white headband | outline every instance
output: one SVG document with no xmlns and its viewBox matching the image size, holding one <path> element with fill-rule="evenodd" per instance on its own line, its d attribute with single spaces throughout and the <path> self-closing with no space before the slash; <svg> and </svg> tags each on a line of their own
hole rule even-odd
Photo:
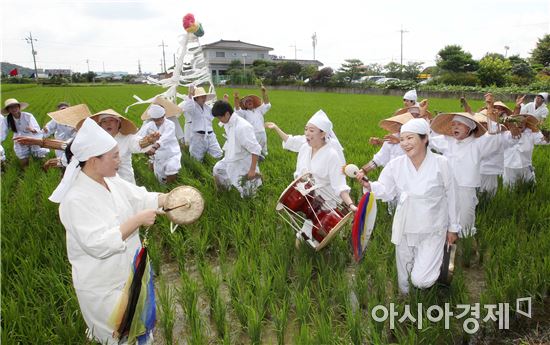
<svg viewBox="0 0 550 345">
<path fill-rule="evenodd" d="M 401 127 L 400 133 L 410 132 L 411 133 L 421 134 L 424 135 L 429 134 L 430 128 L 427 121 L 423 119 L 419 118 L 415 118 L 417 119 L 412 119 L 407 122 L 403 125 Z"/>
<path fill-rule="evenodd" d="M 120 117 L 116 116 L 117 115 L 107 114 L 103 114 L 99 115 L 99 122 L 100 122 L 105 119 L 108 118 L 114 118 L 118 120 L 119 122 L 121 121 Z"/>
<path fill-rule="evenodd" d="M 55 190 L 49 198 L 50 201 L 57 203 L 61 202 L 73 184 L 81 169 L 78 163 L 84 162 L 93 157 L 99 156 L 108 152 L 115 147 L 117 143 L 114 138 L 99 126 L 95 121 L 90 118 L 86 118 L 82 126 L 75 136 L 70 149 L 73 154 L 73 156 L 65 171 L 63 178 Z"/>
<path fill-rule="evenodd" d="M 459 122 L 465 125 L 471 129 L 469 130 L 471 130 L 475 129 L 477 125 L 476 125 L 475 121 L 472 120 L 463 116 L 455 115 L 452 120 L 453 121 Z"/>
<path fill-rule="evenodd" d="M 408 91 L 404 94 L 403 99 L 411 101 L 417 101 L 417 95 L 416 90 L 412 90 Z"/>
<path fill-rule="evenodd" d="M 148 109 L 147 112 L 149 116 L 153 119 L 158 119 L 164 116 L 166 112 L 164 108 L 164 107 L 161 106 L 156 104 L 151 104 Z"/>
<path fill-rule="evenodd" d="M 333 130 L 333 125 L 329 118 L 323 110 L 318 110 L 308 121 L 308 123 L 313 124 L 321 130 L 326 133 L 327 143 L 333 147 L 334 147 L 340 158 L 344 163 L 345 161 L 343 153 L 343 148 L 340 143 L 336 135 Z"/>
</svg>

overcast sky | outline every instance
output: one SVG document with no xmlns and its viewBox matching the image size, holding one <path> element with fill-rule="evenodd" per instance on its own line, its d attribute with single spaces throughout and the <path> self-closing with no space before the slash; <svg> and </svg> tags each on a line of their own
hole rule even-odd
<svg viewBox="0 0 550 345">
<path fill-rule="evenodd" d="M 66 68 L 85 73 L 88 67 L 94 71 L 119 71 L 136 73 L 139 59 L 144 72 L 159 72 L 162 55 L 161 40 L 166 43 L 167 65 L 171 65 L 177 48 L 178 36 L 183 33 L 182 17 L 190 12 L 202 23 L 206 34 L 200 39 L 202 45 L 222 39 L 235 40 L 272 47 L 272 54 L 294 59 L 296 45 L 298 59 L 309 59 L 313 57 L 311 34 L 317 32 L 316 58 L 326 65 L 337 69 L 346 58 L 359 58 L 366 64 L 377 63 L 400 62 L 400 28 L 409 32 L 403 34 L 403 62 L 423 62 L 424 66 L 433 65 L 438 51 L 446 45 L 457 44 L 478 59 L 488 52 L 505 53 L 505 46 L 509 47 L 507 54 L 527 57 L 536 45 L 537 39 L 550 32 L 550 0 L 467 0 L 455 1 L 433 0 L 405 1 L 392 0 L 372 1 L 347 0 L 338 2 L 283 0 L 265 1 L 241 0 L 237 1 L 131 0 L 93 0 L 71 1 L 31 0 L 2 0 L 2 61 L 33 67 L 31 50 L 24 38 L 31 32 L 36 39 L 35 46 L 38 68 Z"/>
</svg>

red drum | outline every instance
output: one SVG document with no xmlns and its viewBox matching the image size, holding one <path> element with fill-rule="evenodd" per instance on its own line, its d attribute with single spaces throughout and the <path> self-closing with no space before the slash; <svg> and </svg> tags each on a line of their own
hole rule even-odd
<svg viewBox="0 0 550 345">
<path fill-rule="evenodd" d="M 328 196 L 323 197 L 316 192 L 316 186 L 312 175 L 308 173 L 298 178 L 291 183 L 280 196 L 276 209 L 286 222 L 287 221 L 298 234 L 297 236 L 304 239 L 313 247 L 317 250 L 322 249 L 351 218 L 352 214 L 348 207 L 334 198 L 331 200 L 324 200 Z M 307 227 L 311 227 L 311 238 L 305 231 Z"/>
</svg>

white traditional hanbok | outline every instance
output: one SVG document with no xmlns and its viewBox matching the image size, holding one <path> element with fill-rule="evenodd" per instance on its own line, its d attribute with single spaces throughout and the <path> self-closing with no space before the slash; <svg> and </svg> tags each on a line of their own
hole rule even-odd
<svg viewBox="0 0 550 345">
<path fill-rule="evenodd" d="M 376 198 L 386 202 L 398 198 L 398 202 L 392 226 L 392 233 L 391 240 L 396 246 L 396 255 L 399 289 L 404 293 L 408 292 L 408 282 L 409 274 L 414 287 L 423 288 L 432 286 L 439 276 L 443 255 L 443 247 L 445 243 L 447 230 L 456 233 L 459 229 L 457 218 L 456 197 L 453 177 L 447 159 L 428 150 L 425 158 L 417 171 L 408 156 L 402 155 L 389 162 L 382 171 L 377 181 L 371 183 L 372 192 Z"/>
<path fill-rule="evenodd" d="M 21 115 L 19 119 L 14 118 L 15 124 L 17 131 L 13 134 L 13 138 L 23 136 L 42 139 L 43 135 L 42 131 L 35 118 L 31 113 L 21 112 Z M 14 141 L 14 150 L 18 159 L 25 159 L 32 155 L 33 157 L 40 158 L 44 158 L 49 153 L 49 149 L 43 148 L 37 145 L 22 145 Z M 36 130 L 36 134 L 29 130 L 29 128 Z"/>
<path fill-rule="evenodd" d="M 548 109 L 546 103 L 541 104 L 538 108 L 536 107 L 535 102 L 529 102 L 528 104 L 522 105 L 520 110 L 520 114 L 529 114 L 534 116 L 540 121 L 541 121 L 545 120 L 548 115 Z"/>
<path fill-rule="evenodd" d="M 240 193 L 241 197 L 250 197 L 254 195 L 257 189 L 262 183 L 261 177 L 251 180 L 247 180 L 246 176 L 250 168 L 252 161 L 252 155 L 261 156 L 261 148 L 254 134 L 254 130 L 251 124 L 244 119 L 234 113 L 226 124 L 222 124 L 226 133 L 227 140 L 223 147 L 225 154 L 222 160 L 218 161 L 213 168 L 213 174 L 218 182 L 227 188 L 231 186 L 235 187 Z M 256 174 L 260 173 L 258 165 L 256 165 Z"/>
<path fill-rule="evenodd" d="M 165 119 L 161 126 L 157 127 L 154 121 L 150 121 L 144 124 L 140 130 L 139 134 L 145 136 L 158 131 L 160 135 L 158 142 L 160 146 L 153 156 L 153 164 L 155 176 L 160 183 L 165 183 L 167 176 L 174 175 L 178 173 L 181 168 L 181 150 L 175 135 L 175 128 L 174 123 Z"/>
<path fill-rule="evenodd" d="M 380 149 L 373 157 L 372 161 L 378 166 L 385 166 L 393 159 L 405 154 L 401 147 L 399 143 L 395 144 L 387 141 L 384 141 Z M 398 138 L 399 138 L 399 133 L 392 134 Z"/>
<path fill-rule="evenodd" d="M 53 134 L 56 140 L 60 140 L 65 142 L 69 142 L 74 137 L 76 133 L 76 129 L 70 126 L 57 123 L 53 118 L 44 126 L 47 130 L 47 134 L 43 134 L 45 138 Z M 55 154 L 57 158 L 62 158 L 60 157 L 65 154 L 63 150 L 55 150 Z"/>
<path fill-rule="evenodd" d="M 1 115 L 0 116 L 0 158 L 1 162 L 6 160 L 5 152 L 3 147 L 1 144 L 7 137 L 8 133 L 8 129 L 5 117 Z"/>
<path fill-rule="evenodd" d="M 459 215 L 459 222 L 461 227 L 460 237 L 474 236 L 477 231 L 475 224 L 475 212 L 478 199 L 475 190 L 481 186 L 481 173 L 480 165 L 483 159 L 487 159 L 494 155 L 498 155 L 500 143 L 500 134 L 491 135 L 487 133 L 477 138 L 471 135 L 462 140 L 457 140 L 453 137 L 446 135 L 431 135 L 429 139 L 430 147 L 441 153 L 448 159 L 455 181 L 457 191 L 457 195 Z"/>
<path fill-rule="evenodd" d="M 158 205 L 158 194 L 148 192 L 142 187 L 138 187 L 122 179 L 118 176 L 104 178 L 107 188 L 84 173 L 79 166 L 79 161 L 85 161 L 110 151 L 117 145 L 115 140 L 91 119 L 86 119 L 73 141 L 71 149 L 74 155 L 66 169 L 63 179 L 49 199 L 54 202 L 60 203 L 59 210 L 60 219 L 66 230 L 67 252 L 72 268 L 72 279 L 82 314 L 88 328 L 87 333 L 90 340 L 96 340 L 103 344 L 118 344 L 118 340 L 113 338 L 113 330 L 108 321 L 118 302 L 129 276 L 134 258 L 141 245 L 138 229 L 123 241 L 120 225 L 139 212 L 148 209 L 156 209 Z"/>
<path fill-rule="evenodd" d="M 258 142 L 262 148 L 262 155 L 265 156 L 268 154 L 267 143 L 267 138 L 264 123 L 264 119 L 265 115 L 271 108 L 271 103 L 262 103 L 259 107 L 250 110 L 240 109 L 236 111 L 237 114 L 249 122 L 253 126 L 256 138 Z"/>
<path fill-rule="evenodd" d="M 532 156 L 535 145 L 543 145 L 547 144 L 541 132 L 533 132 L 527 127 L 522 133 L 520 138 L 513 138 L 509 131 L 505 132 L 502 139 L 504 149 L 504 165 L 503 184 L 508 187 L 514 186 L 519 180 L 528 181 L 535 181 L 535 175 L 534 168 L 532 164 Z"/>
<path fill-rule="evenodd" d="M 185 116 L 189 121 L 186 120 L 185 131 L 187 132 L 191 132 L 189 136 L 189 150 L 192 157 L 200 161 L 203 159 L 206 153 L 217 159 L 222 157 L 223 153 L 212 127 L 213 117 L 211 113 L 211 107 L 205 103 L 202 107 L 193 99 L 189 98 L 184 101 L 182 108 Z"/>
<path fill-rule="evenodd" d="M 119 132 L 114 138 L 117 141 L 119 149 L 120 163 L 118 174 L 121 178 L 133 184 L 136 184 L 133 166 L 132 165 L 132 154 L 144 152 L 143 151 L 139 143 L 142 138 L 142 136 L 135 134 L 131 134 L 125 135 Z"/>
</svg>

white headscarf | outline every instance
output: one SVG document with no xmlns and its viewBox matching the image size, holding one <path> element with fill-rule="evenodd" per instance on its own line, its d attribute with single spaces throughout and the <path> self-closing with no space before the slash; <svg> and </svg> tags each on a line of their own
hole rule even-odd
<svg viewBox="0 0 550 345">
<path fill-rule="evenodd" d="M 470 128 L 470 130 L 471 130 L 475 129 L 477 125 L 476 125 L 475 121 L 472 120 L 463 116 L 455 115 L 452 120 L 453 121 L 459 122 L 462 123 Z"/>
<path fill-rule="evenodd" d="M 321 130 L 327 134 L 325 138 L 328 144 L 334 148 L 338 154 L 339 158 L 344 162 L 345 162 L 343 151 L 344 150 L 339 141 L 336 135 L 333 130 L 333 125 L 329 118 L 323 110 L 318 110 L 308 121 L 308 123 L 313 124 Z"/>
<path fill-rule="evenodd" d="M 404 94 L 403 99 L 416 102 L 417 100 L 417 95 L 416 90 L 413 89 L 408 91 Z"/>
<path fill-rule="evenodd" d="M 153 119 L 158 119 L 164 116 L 166 112 L 164 108 L 164 107 L 161 106 L 156 104 L 151 104 L 148 109 L 147 112 L 149 116 Z"/>
<path fill-rule="evenodd" d="M 72 158 L 65 171 L 63 178 L 55 190 L 49 198 L 50 201 L 57 203 L 61 202 L 73 184 L 81 169 L 78 163 L 84 162 L 94 157 L 107 153 L 117 145 L 115 139 L 98 125 L 93 119 L 86 118 L 82 126 L 76 135 L 71 145 Z"/>
<path fill-rule="evenodd" d="M 402 124 L 400 132 L 403 133 L 407 132 L 425 135 L 429 134 L 430 128 L 427 121 L 423 119 L 419 118 L 415 118 L 417 119 L 412 119 L 407 122 L 403 125 Z"/>
<path fill-rule="evenodd" d="M 545 103 L 549 102 L 548 101 L 548 98 L 549 94 L 545 92 L 540 92 L 542 93 L 538 93 L 537 95 L 542 97 Z"/>
</svg>

